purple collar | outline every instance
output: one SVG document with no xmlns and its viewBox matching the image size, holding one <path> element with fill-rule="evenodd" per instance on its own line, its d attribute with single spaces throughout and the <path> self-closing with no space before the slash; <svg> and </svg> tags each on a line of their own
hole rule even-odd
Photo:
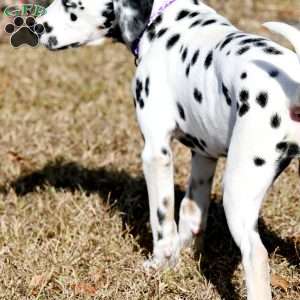
<svg viewBox="0 0 300 300">
<path fill-rule="evenodd" d="M 164 2 L 155 13 L 152 13 L 147 24 L 145 28 L 139 37 L 133 42 L 132 49 L 133 54 L 137 57 L 139 56 L 139 47 L 140 41 L 145 31 L 156 19 L 158 17 L 170 6 L 177 0 L 165 0 Z"/>
</svg>

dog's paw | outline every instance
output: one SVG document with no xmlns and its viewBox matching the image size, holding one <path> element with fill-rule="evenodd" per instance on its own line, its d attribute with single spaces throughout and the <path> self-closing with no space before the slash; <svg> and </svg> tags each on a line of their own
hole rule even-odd
<svg viewBox="0 0 300 300">
<path fill-rule="evenodd" d="M 157 270 L 167 268 L 174 268 L 177 264 L 179 259 L 180 251 L 180 241 L 178 236 L 177 234 L 169 238 L 158 241 L 157 244 L 154 249 L 153 256 L 152 258 L 144 262 L 143 266 L 147 271 L 152 270 Z"/>
<path fill-rule="evenodd" d="M 181 249 L 185 249 L 189 251 L 190 255 L 191 255 L 196 259 L 198 259 L 200 255 L 203 251 L 204 239 L 204 231 L 202 228 L 201 223 L 199 219 L 193 218 L 187 219 L 189 218 L 182 218 L 180 219 L 179 230 L 179 235 L 180 245 Z"/>
<path fill-rule="evenodd" d="M 181 247 L 184 248 L 191 247 L 195 239 L 200 237 L 203 235 L 203 231 L 201 228 L 200 216 L 196 215 L 184 216 L 186 215 L 181 215 L 180 217 L 179 230 L 179 236 Z"/>
</svg>

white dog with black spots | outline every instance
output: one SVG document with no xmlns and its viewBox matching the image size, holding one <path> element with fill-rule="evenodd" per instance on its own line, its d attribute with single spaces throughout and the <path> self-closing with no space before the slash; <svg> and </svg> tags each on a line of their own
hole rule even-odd
<svg viewBox="0 0 300 300">
<path fill-rule="evenodd" d="M 227 155 L 227 161 L 224 179 L 224 205 L 227 221 L 234 240 L 241 250 L 249 300 L 271 300 L 271 293 L 267 252 L 261 241 L 257 228 L 259 211 L 268 188 L 299 152 L 300 132 L 300 32 L 283 23 L 265 23 L 266 27 L 285 36 L 292 42 L 298 55 L 266 38 L 240 31 L 227 20 L 202 2 L 193 0 L 80 0 L 56 0 L 39 21 L 44 24 L 46 31 L 40 41 L 50 49 L 56 50 L 80 46 L 103 38 L 110 37 L 127 45 L 134 52 L 138 64 L 133 85 L 134 101 L 139 125 L 146 144 L 142 153 L 143 167 L 149 194 L 150 218 L 154 242 L 153 257 L 145 263 L 146 267 L 158 268 L 176 264 L 181 248 L 191 245 L 195 236 L 202 236 L 206 226 L 212 182 L 218 158 Z M 181 203 L 178 229 L 174 217 L 174 173 L 171 143 L 173 139 L 178 139 L 192 150 L 192 170 L 186 195 Z"/>
</svg>

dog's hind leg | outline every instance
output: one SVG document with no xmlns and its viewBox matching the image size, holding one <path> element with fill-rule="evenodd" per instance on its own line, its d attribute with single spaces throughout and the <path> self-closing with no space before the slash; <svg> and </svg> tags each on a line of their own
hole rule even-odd
<svg viewBox="0 0 300 300">
<path fill-rule="evenodd" d="M 184 247 L 191 246 L 194 237 L 197 236 L 196 247 L 200 246 L 203 235 L 206 228 L 208 211 L 210 199 L 210 194 L 217 160 L 205 157 L 197 153 L 193 153 L 192 158 L 192 171 L 186 195 L 181 204 L 180 210 L 179 231 L 181 246 Z"/>
<path fill-rule="evenodd" d="M 224 183 L 224 207 L 228 224 L 232 235 L 242 254 L 242 260 L 245 272 L 248 296 L 247 300 L 271 300 L 271 295 L 270 280 L 268 258 L 268 254 L 259 236 L 257 225 L 261 204 L 266 193 L 276 175 L 276 170 L 279 163 L 279 154 L 275 147 L 286 131 L 284 128 L 275 130 L 258 120 L 245 119 L 247 122 L 238 121 L 231 141 L 225 174 Z"/>
</svg>

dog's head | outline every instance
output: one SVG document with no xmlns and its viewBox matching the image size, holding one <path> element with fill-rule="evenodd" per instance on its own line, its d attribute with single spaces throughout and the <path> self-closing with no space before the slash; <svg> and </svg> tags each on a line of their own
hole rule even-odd
<svg viewBox="0 0 300 300">
<path fill-rule="evenodd" d="M 47 9 L 47 13 L 36 21 L 44 25 L 45 31 L 40 40 L 41 43 L 51 50 L 55 50 L 64 49 L 70 47 L 77 47 L 100 39 L 106 36 L 111 28 L 113 27 L 115 20 L 115 16 L 113 6 L 113 0 L 54 0 L 52 4 Z"/>
<path fill-rule="evenodd" d="M 130 46 L 143 30 L 151 12 L 153 0 L 60 0 L 54 0 L 52 4 L 47 8 L 47 13 L 36 21 L 43 24 L 45 28 L 45 32 L 41 37 L 40 42 L 51 50 L 58 50 L 72 47 L 76 47 L 109 37 L 125 43 Z"/>
</svg>

